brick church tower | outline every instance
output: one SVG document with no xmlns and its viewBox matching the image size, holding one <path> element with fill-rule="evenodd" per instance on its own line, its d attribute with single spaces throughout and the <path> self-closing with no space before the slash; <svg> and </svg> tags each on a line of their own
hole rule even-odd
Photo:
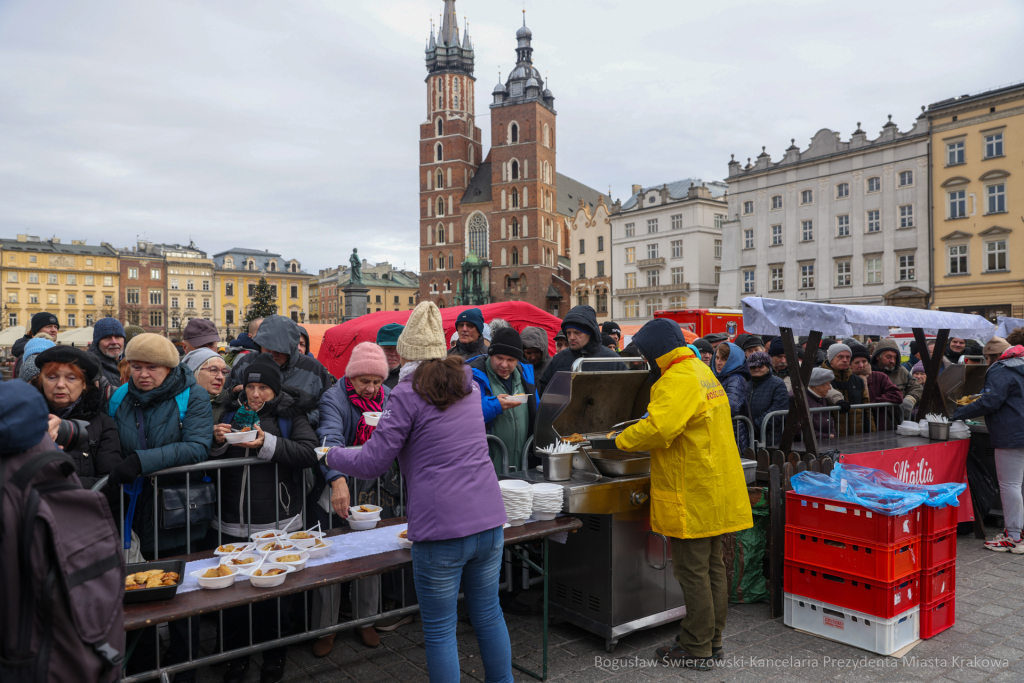
<svg viewBox="0 0 1024 683">
<path fill-rule="evenodd" d="M 532 34 L 525 24 L 516 32 L 516 65 L 505 81 L 494 88 L 491 106 L 491 151 L 482 159 L 481 130 L 474 125 L 473 47 L 466 30 L 460 40 L 455 15 L 455 0 L 446 0 L 437 38 L 432 28 L 426 51 L 428 115 L 420 130 L 420 188 L 421 300 L 433 300 L 438 306 L 473 305 L 512 300 L 525 301 L 559 316 L 567 313 L 569 301 L 567 264 L 559 264 L 560 220 L 556 187 L 554 98 L 533 62 Z"/>
</svg>

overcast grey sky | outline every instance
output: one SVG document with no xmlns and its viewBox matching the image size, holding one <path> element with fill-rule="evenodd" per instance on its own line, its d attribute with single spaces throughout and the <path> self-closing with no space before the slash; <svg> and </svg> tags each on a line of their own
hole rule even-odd
<svg viewBox="0 0 1024 683">
<path fill-rule="evenodd" d="M 205 0 L 117 1 L 0 0 L 0 236 L 24 233 L 130 246 L 138 236 L 157 241 L 189 241 L 212 254 L 236 246 L 266 248 L 300 260 L 309 272 L 344 262 L 355 245 L 366 258 L 418 267 L 418 128 L 425 116 L 423 51 L 430 24 L 443 6 L 442 0 Z M 874 137 L 890 113 L 904 131 L 927 103 L 1024 79 L 1021 43 L 1024 2 L 1005 0 L 970 4 L 945 0 L 771 0 L 662 1 L 526 0 L 527 22 L 533 32 L 535 65 L 549 75 L 558 113 L 560 172 L 622 199 L 632 184 L 656 184 L 690 176 L 723 179 L 731 152 L 744 161 L 766 147 L 776 160 L 794 137 L 803 149 L 817 130 L 828 126 L 848 138 L 858 122 Z M 488 93 L 514 63 L 515 32 L 522 20 L 523 0 L 457 0 L 459 20 L 468 17 L 476 51 L 477 121 L 489 142 Z"/>
</svg>

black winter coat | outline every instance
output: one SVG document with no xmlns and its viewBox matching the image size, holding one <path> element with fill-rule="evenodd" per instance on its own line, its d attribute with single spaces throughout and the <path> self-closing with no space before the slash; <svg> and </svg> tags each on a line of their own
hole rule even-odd
<svg viewBox="0 0 1024 683">
<path fill-rule="evenodd" d="M 87 436 L 88 442 L 84 449 L 64 451 L 74 460 L 75 468 L 84 489 L 89 489 L 101 478 L 109 474 L 122 460 L 120 440 L 115 421 L 106 413 L 105 398 L 101 390 L 95 387 L 89 387 L 78 404 L 64 419 L 74 419 L 88 422 Z M 60 415 L 53 406 L 48 406 L 52 414 Z"/>
<path fill-rule="evenodd" d="M 233 467 L 221 470 L 221 493 L 220 512 L 223 522 L 231 524 L 250 522 L 256 524 L 269 524 L 301 514 L 305 489 L 304 471 L 317 465 L 316 448 L 319 444 L 316 433 L 307 418 L 307 413 L 317 406 L 317 401 L 309 395 L 285 385 L 281 394 L 259 411 L 260 427 L 266 433 L 277 437 L 273 453 L 266 458 L 277 464 L 277 487 L 275 491 L 275 466 Z M 215 447 L 212 458 L 258 458 L 257 451 L 241 444 L 235 445 L 228 444 L 226 449 L 218 453 L 219 448 Z M 291 432 L 288 439 L 281 438 L 279 417 L 291 417 Z M 236 401 L 228 405 L 220 423 L 228 423 L 239 406 Z M 275 520 L 275 499 L 277 504 Z"/>
<path fill-rule="evenodd" d="M 577 351 L 567 348 L 559 352 L 553 357 L 537 383 L 538 392 L 543 393 L 556 372 L 563 371 L 570 371 L 574 362 L 580 357 L 593 358 L 606 357 L 620 359 L 619 353 L 601 345 L 601 331 L 596 319 L 596 311 L 588 305 L 579 305 L 570 310 L 563 320 L 562 328 L 563 332 L 567 325 L 589 330 L 591 337 L 587 345 Z M 611 371 L 622 370 L 627 367 L 622 363 L 592 363 L 583 365 L 583 371 Z"/>
<path fill-rule="evenodd" d="M 103 375 L 106 379 L 115 389 L 122 384 L 120 373 L 118 366 L 118 361 L 102 353 L 98 347 L 95 343 L 86 350 L 97 362 L 100 366 Z"/>
<path fill-rule="evenodd" d="M 759 439 L 762 432 L 762 423 L 765 416 L 771 412 L 789 409 L 789 395 L 784 381 L 773 373 L 759 378 L 751 378 L 750 409 L 755 429 L 755 438 Z M 771 421 L 766 434 L 768 444 L 773 445 L 777 444 L 781 438 L 784 428 L 782 416 L 775 416 Z"/>
</svg>

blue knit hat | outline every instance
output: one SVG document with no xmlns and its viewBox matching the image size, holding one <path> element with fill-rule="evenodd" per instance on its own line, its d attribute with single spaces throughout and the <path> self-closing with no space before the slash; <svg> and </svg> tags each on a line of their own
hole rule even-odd
<svg viewBox="0 0 1024 683">
<path fill-rule="evenodd" d="M 41 392 L 18 379 L 0 383 L 0 454 L 19 453 L 39 443 L 47 433 L 49 410 Z"/>
<path fill-rule="evenodd" d="M 456 320 L 456 327 L 459 323 L 466 322 L 474 325 L 478 330 L 482 337 L 484 334 L 484 320 L 482 312 L 479 308 L 472 308 L 464 311 L 459 314 Z"/>
<path fill-rule="evenodd" d="M 24 357 L 38 354 L 47 349 L 56 346 L 54 342 L 48 339 L 38 338 L 33 338 L 26 343 L 24 349 Z"/>
<path fill-rule="evenodd" d="M 105 317 L 96 322 L 94 326 L 93 339 L 93 343 L 97 343 L 103 338 L 111 336 L 117 336 L 124 337 L 126 336 L 124 328 L 120 322 L 115 318 L 111 317 Z"/>
<path fill-rule="evenodd" d="M 376 338 L 376 342 L 378 346 L 397 346 L 398 339 L 405 327 L 404 325 L 396 323 L 390 323 L 380 328 L 377 333 Z"/>
</svg>

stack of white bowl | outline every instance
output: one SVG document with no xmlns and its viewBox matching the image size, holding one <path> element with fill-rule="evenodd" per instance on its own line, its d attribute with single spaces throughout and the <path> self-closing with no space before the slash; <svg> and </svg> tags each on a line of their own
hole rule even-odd
<svg viewBox="0 0 1024 683">
<path fill-rule="evenodd" d="M 533 484 L 532 518 L 536 520 L 552 520 L 563 510 L 563 487 L 557 484 L 543 483 Z"/>
<path fill-rule="evenodd" d="M 910 421 L 903 421 L 897 428 L 897 434 L 905 436 L 919 436 L 921 433 L 920 425 L 916 422 Z"/>
<path fill-rule="evenodd" d="M 963 420 L 956 420 L 951 425 L 949 434 L 951 439 L 965 439 L 970 438 L 971 434 L 970 429 Z"/>
<path fill-rule="evenodd" d="M 370 504 L 355 506 L 350 507 L 350 515 L 348 519 L 349 527 L 356 531 L 362 531 L 372 529 L 376 526 L 380 519 L 382 507 Z M 370 511 L 363 512 L 361 508 L 366 508 Z"/>
<path fill-rule="evenodd" d="M 533 486 L 527 481 L 514 479 L 498 481 L 510 526 L 521 526 L 532 513 L 533 497 Z"/>
</svg>

